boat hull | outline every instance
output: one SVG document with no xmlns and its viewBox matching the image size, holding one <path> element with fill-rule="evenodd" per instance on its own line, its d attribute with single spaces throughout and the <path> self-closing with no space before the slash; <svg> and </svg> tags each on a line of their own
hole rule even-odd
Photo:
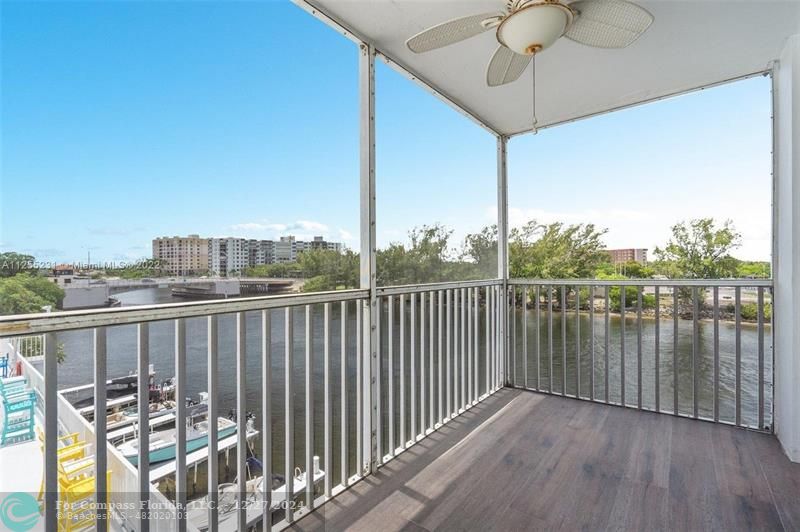
<svg viewBox="0 0 800 532">
<path fill-rule="evenodd" d="M 176 455 L 176 445 L 172 444 L 150 451 L 149 456 L 150 465 L 170 460 L 174 460 Z M 186 452 L 189 453 L 208 446 L 208 436 L 207 434 L 200 437 L 186 441 Z M 222 439 L 227 437 L 236 433 L 236 426 L 222 428 L 218 432 L 218 439 Z M 138 453 L 124 456 L 134 465 L 138 465 Z"/>
</svg>

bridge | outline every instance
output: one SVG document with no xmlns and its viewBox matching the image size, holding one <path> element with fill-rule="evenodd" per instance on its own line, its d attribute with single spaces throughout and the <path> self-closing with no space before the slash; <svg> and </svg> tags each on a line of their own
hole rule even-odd
<svg viewBox="0 0 800 532">
<path fill-rule="evenodd" d="M 211 295 L 226 296 L 251 295 L 273 293 L 282 293 L 298 291 L 304 280 L 291 278 L 239 278 L 209 277 L 193 278 L 171 277 L 169 278 L 118 279 L 108 279 L 103 281 L 109 288 L 109 293 L 113 294 L 135 290 L 151 288 L 168 288 L 188 297 L 194 296 Z"/>
</svg>

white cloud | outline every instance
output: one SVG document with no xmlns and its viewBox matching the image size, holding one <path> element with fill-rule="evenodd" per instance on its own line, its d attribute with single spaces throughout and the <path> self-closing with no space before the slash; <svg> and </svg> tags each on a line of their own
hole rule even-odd
<svg viewBox="0 0 800 532">
<path fill-rule="evenodd" d="M 321 236 L 327 240 L 343 242 L 353 242 L 356 238 L 349 230 L 340 227 L 332 228 L 319 221 L 303 219 L 285 223 L 262 220 L 233 224 L 228 228 L 233 233 L 225 236 L 257 238 L 268 238 L 275 239 L 281 236 L 292 235 L 301 240 L 309 240 L 316 236 Z"/>
<path fill-rule="evenodd" d="M 342 241 L 347 242 L 352 241 L 355 239 L 353 234 L 346 230 L 342 228 L 339 228 L 338 231 L 339 237 Z"/>
</svg>

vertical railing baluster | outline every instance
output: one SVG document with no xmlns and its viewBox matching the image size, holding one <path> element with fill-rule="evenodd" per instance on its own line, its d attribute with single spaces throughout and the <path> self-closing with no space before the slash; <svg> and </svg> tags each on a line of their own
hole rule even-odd
<svg viewBox="0 0 800 532">
<path fill-rule="evenodd" d="M 410 297 L 410 438 L 412 442 L 416 441 L 417 431 L 416 398 L 416 351 L 417 347 L 416 330 L 416 294 L 411 292 Z"/>
<path fill-rule="evenodd" d="M 434 360 L 435 346 L 434 323 L 435 301 L 434 292 L 430 290 L 428 299 L 429 303 L 429 348 L 428 353 L 429 375 L 428 384 L 429 382 L 429 417 L 428 426 L 429 430 L 433 430 L 436 424 L 435 415 L 435 397 Z"/>
<path fill-rule="evenodd" d="M 294 423 L 293 362 L 294 340 L 293 307 L 285 307 L 285 363 L 285 400 L 285 452 L 284 473 L 285 481 L 284 485 L 285 493 L 284 505 L 286 523 L 293 522 L 293 504 L 294 492 L 293 488 L 294 470 Z"/>
<path fill-rule="evenodd" d="M 182 532 L 186 530 L 186 511 L 187 497 L 186 474 L 178 474 L 186 471 L 186 403 L 184 399 L 187 395 L 186 390 L 186 325 L 184 319 L 178 318 L 174 322 L 175 374 L 176 384 L 175 388 L 176 452 L 175 471 L 177 472 L 175 477 L 175 502 L 177 511 L 176 522 L 178 530 Z M 99 462 L 97 462 L 96 479 L 105 478 L 101 472 L 105 471 L 105 467 L 99 468 Z M 97 429 L 98 419 L 95 415 L 95 425 Z M 105 415 L 103 415 L 103 423 L 105 426 Z M 103 454 L 105 459 L 105 450 Z"/>
<path fill-rule="evenodd" d="M 659 286 L 655 285 L 655 298 L 656 302 L 655 307 L 655 329 L 654 333 L 655 337 L 654 353 L 655 357 L 655 411 L 660 413 L 660 293 Z"/>
<path fill-rule="evenodd" d="M 758 289 L 757 314 L 758 340 L 758 381 L 757 385 L 758 395 L 758 429 L 762 431 L 765 427 L 764 418 L 765 396 L 765 385 L 764 381 L 765 365 L 764 356 L 765 356 L 764 333 L 764 288 L 759 285 Z"/>
<path fill-rule="evenodd" d="M 642 396 L 643 392 L 642 375 L 642 318 L 643 296 L 643 289 L 640 285 L 637 289 L 637 408 L 642 410 Z"/>
<path fill-rule="evenodd" d="M 472 304 L 472 289 L 466 289 L 467 325 L 466 323 L 467 335 L 467 366 L 466 377 L 467 381 L 465 406 L 471 403 L 473 391 L 473 367 L 472 363 L 473 359 L 473 333 Z"/>
<path fill-rule="evenodd" d="M 679 415 L 679 369 L 678 360 L 679 338 L 679 287 L 674 285 L 673 290 L 673 404 L 673 412 L 675 416 Z"/>
<path fill-rule="evenodd" d="M 590 337 L 590 362 L 589 383 L 590 400 L 595 401 L 595 385 L 594 381 L 595 375 L 595 342 L 594 319 L 594 287 L 590 285 L 588 289 L 589 319 L 590 327 L 589 333 Z"/>
<path fill-rule="evenodd" d="M 541 313 L 540 308 L 541 300 L 540 298 L 541 294 L 540 285 L 536 285 L 535 315 L 536 329 L 536 346 L 535 355 L 537 376 L 536 377 L 536 390 L 541 391 L 541 369 L 540 348 L 541 324 L 540 315 Z"/>
<path fill-rule="evenodd" d="M 381 327 L 383 310 L 383 298 L 376 296 L 376 303 L 377 315 L 375 318 L 375 343 L 377 356 L 375 362 L 375 373 L 374 377 L 375 387 L 375 427 L 374 431 L 376 441 L 375 445 L 377 450 L 376 462 L 379 464 L 383 462 L 383 411 L 382 407 L 383 399 L 382 395 L 383 369 L 382 371 L 383 363 L 382 335 Z"/>
<path fill-rule="evenodd" d="M 485 333 L 484 332 L 485 340 L 485 355 L 484 359 L 485 371 L 485 392 L 488 396 L 489 390 L 489 369 L 490 333 L 489 308 L 489 288 L 488 286 L 484 288 L 484 317 L 485 325 L 484 323 Z"/>
<path fill-rule="evenodd" d="M 218 419 L 218 400 L 219 396 L 218 375 L 218 316 L 212 315 L 207 317 L 207 369 L 208 409 L 208 420 L 214 420 Z M 207 468 L 208 516 L 209 530 L 218 530 L 218 510 L 219 504 L 218 481 L 218 431 L 209 431 L 208 438 L 208 461 Z"/>
<path fill-rule="evenodd" d="M 461 335 L 460 348 L 460 362 L 459 366 L 460 370 L 460 406 L 459 411 L 463 411 L 466 405 L 465 396 L 465 381 L 466 373 L 465 369 L 466 335 L 466 318 L 465 289 L 462 288 L 459 300 L 460 304 L 460 310 L 461 318 L 459 323 Z"/>
<path fill-rule="evenodd" d="M 459 399 L 459 335 L 460 328 L 459 315 L 459 301 L 460 293 L 458 289 L 454 289 L 453 294 L 453 407 L 452 416 L 457 415 L 460 409 Z"/>
<path fill-rule="evenodd" d="M 262 509 L 262 529 L 269 532 L 272 528 L 272 516 L 271 512 L 272 500 L 272 474 L 273 470 L 272 451 L 272 363 L 271 353 L 272 334 L 271 311 L 267 309 L 261 311 L 261 326 L 262 332 L 261 336 L 262 368 L 262 466 L 263 482 L 262 495 L 264 502 Z"/>
<path fill-rule="evenodd" d="M 58 360 L 57 354 L 58 348 L 56 334 L 51 332 L 44 335 L 44 399 L 45 403 L 44 422 L 45 426 L 44 437 L 44 465 L 45 497 L 44 521 L 45 527 L 48 532 L 57 530 L 59 524 L 58 519 L 59 515 L 58 500 L 59 495 L 57 454 L 58 450 L 58 374 L 57 370 Z M 143 485 L 140 480 L 139 486 Z"/>
<path fill-rule="evenodd" d="M 394 379 L 395 375 L 394 368 L 394 297 L 390 294 L 387 299 L 388 310 L 387 323 L 387 358 L 387 379 L 388 377 L 387 388 L 388 418 L 388 455 L 394 456 L 396 447 L 394 429 L 395 431 L 394 402 Z"/>
<path fill-rule="evenodd" d="M 735 424 L 741 427 L 742 386 L 741 388 L 741 295 L 741 289 L 737 286 L 735 289 L 735 376 Z"/>
<path fill-rule="evenodd" d="M 567 300 L 566 285 L 561 285 L 561 299 L 560 303 L 561 321 L 561 330 L 562 334 L 561 338 L 562 346 L 562 369 L 561 392 L 561 396 L 566 396 L 567 370 L 567 314 Z"/>
<path fill-rule="evenodd" d="M 425 292 L 419 292 L 420 301 L 419 314 L 419 327 L 420 333 L 419 350 L 420 354 L 419 359 L 419 385 L 420 401 L 419 410 L 420 426 L 418 434 L 424 436 L 426 429 L 427 396 L 426 391 L 426 363 L 425 359 L 426 355 L 426 301 Z"/>
<path fill-rule="evenodd" d="M 237 518 L 239 530 L 245 530 L 247 522 L 246 510 L 247 506 L 247 490 L 246 486 L 247 476 L 246 464 L 247 452 L 247 431 L 246 424 L 247 420 L 246 397 L 246 314 L 239 311 L 236 315 L 236 411 L 237 434 L 236 455 L 237 489 Z M 217 419 L 209 420 L 209 431 L 216 430 L 217 426 Z M 175 423 L 185 423 L 185 420 L 178 419 Z"/>
<path fill-rule="evenodd" d="M 516 387 L 518 382 L 517 369 L 517 350 L 516 327 L 516 289 L 512 284 L 509 289 L 511 295 L 510 314 L 509 324 L 510 332 L 510 356 L 509 356 L 511 367 L 511 386 Z M 509 297 L 507 293 L 505 297 Z"/>
<path fill-rule="evenodd" d="M 340 483 L 346 488 L 349 484 L 349 437 L 348 408 L 348 385 L 347 342 L 348 306 L 346 301 L 340 302 L 340 410 Z M 360 427 L 358 427 L 356 432 L 360 432 Z"/>
<path fill-rule="evenodd" d="M 105 327 L 96 327 L 94 331 L 94 394 L 95 469 L 96 495 L 95 530 L 108 530 L 108 489 L 106 472 L 108 471 L 107 458 L 107 389 L 106 385 L 107 377 L 107 336 Z M 178 498 L 182 487 L 185 493 L 185 477 L 182 484 L 176 484 L 176 496 Z M 185 530 L 185 519 L 178 519 L 178 526 L 180 530 Z M 178 509 L 185 507 L 185 494 L 183 499 L 175 498 L 178 505 L 182 499 L 184 506 L 179 506 Z M 175 397 L 181 397 L 177 391 Z"/>
<path fill-rule="evenodd" d="M 522 286 L 522 336 L 523 366 L 523 387 L 528 389 L 528 358 L 527 325 L 527 304 L 528 286 Z"/>
<path fill-rule="evenodd" d="M 580 286 L 575 286 L 575 345 L 576 343 L 575 350 L 576 350 L 575 357 L 575 374 L 576 398 L 580 399 L 580 388 L 581 382 L 580 378 L 581 368 L 581 354 L 580 331 Z"/>
<path fill-rule="evenodd" d="M 626 406 L 625 388 L 626 384 L 625 379 L 626 375 L 626 363 L 625 359 L 626 351 L 625 347 L 626 333 L 626 286 L 620 286 L 620 359 L 620 403 L 623 407 Z"/>
<path fill-rule="evenodd" d="M 477 402 L 480 395 L 479 386 L 479 350 L 480 352 L 479 333 L 480 326 L 479 319 L 479 302 L 480 290 L 478 286 L 473 289 L 473 298 L 474 312 L 473 316 L 474 322 L 473 326 L 474 342 L 474 389 L 473 402 Z"/>
<path fill-rule="evenodd" d="M 438 297 L 437 327 L 438 337 L 438 419 L 439 424 L 444 422 L 444 408 L 443 401 L 444 399 L 443 390 L 443 327 L 444 295 L 444 291 L 438 290 Z"/>
<path fill-rule="evenodd" d="M 692 288 L 692 305 L 693 303 L 692 318 L 693 331 L 692 338 L 692 390 L 693 412 L 693 417 L 697 420 L 699 412 L 699 402 L 698 398 L 699 390 L 699 370 L 698 366 L 699 362 L 699 290 L 696 286 Z"/>
<path fill-rule="evenodd" d="M 306 506 L 311 511 L 314 507 L 313 457 L 314 453 L 314 404 L 313 381 L 313 310 L 311 305 L 305 305 L 305 312 L 305 426 L 305 444 Z M 244 531 L 247 527 L 240 527 Z"/>
<path fill-rule="evenodd" d="M 714 413 L 714 421 L 719 422 L 719 397 L 720 363 L 719 340 L 719 287 L 714 285 L 713 290 L 713 352 L 714 362 L 713 391 Z"/>
<path fill-rule="evenodd" d="M 490 310 L 489 310 L 491 318 L 490 327 L 490 336 L 491 340 L 490 347 L 491 352 L 490 357 L 491 367 L 490 386 L 490 390 L 496 389 L 497 369 L 497 320 L 496 305 L 497 295 L 495 286 L 491 286 L 489 290 L 491 295 L 490 300 Z"/>
<path fill-rule="evenodd" d="M 399 312 L 400 316 L 399 335 L 400 335 L 399 342 L 400 355 L 399 366 L 399 380 L 400 388 L 399 392 L 400 412 L 399 426 L 400 436 L 400 447 L 406 448 L 408 439 L 406 433 L 406 374 L 405 370 L 406 352 L 405 323 L 406 323 L 405 302 L 405 295 L 401 294 L 399 297 Z"/>
<path fill-rule="evenodd" d="M 610 368 L 609 364 L 610 342 L 610 286 L 606 285 L 604 288 L 605 312 L 604 319 L 604 374 L 605 402 L 607 405 L 610 401 Z"/>
<path fill-rule="evenodd" d="M 149 476 L 150 471 L 149 448 L 149 323 L 138 323 L 137 327 L 138 395 L 137 399 L 138 417 L 138 471 L 139 505 L 140 516 L 139 523 L 141 532 L 148 532 L 150 523 L 148 518 L 151 486 Z"/>
<path fill-rule="evenodd" d="M 364 466 L 363 445 L 363 435 L 364 420 L 363 403 L 364 381 L 362 357 L 363 357 L 363 313 L 361 307 L 362 303 L 359 300 L 356 304 L 356 335 L 355 339 L 356 349 L 356 431 L 356 475 L 361 478 Z"/>
<path fill-rule="evenodd" d="M 548 340 L 549 362 L 549 378 L 548 393 L 553 393 L 553 383 L 554 361 L 553 338 L 553 305 L 552 301 L 553 293 L 553 286 L 549 285 L 547 287 L 548 311 Z"/>
<path fill-rule="evenodd" d="M 324 493 L 326 500 L 331 498 L 332 492 L 333 462 L 332 443 L 332 394 L 331 353 L 331 328 L 330 313 L 331 307 L 330 303 L 324 303 L 323 308 L 323 390 L 324 443 L 323 447 L 324 461 L 324 466 L 330 474 L 326 474 L 324 480 Z"/>
<path fill-rule="evenodd" d="M 453 299 L 452 290 L 447 290 L 446 295 L 446 384 L 446 410 L 448 418 L 452 418 L 452 357 L 453 315 Z"/>
</svg>

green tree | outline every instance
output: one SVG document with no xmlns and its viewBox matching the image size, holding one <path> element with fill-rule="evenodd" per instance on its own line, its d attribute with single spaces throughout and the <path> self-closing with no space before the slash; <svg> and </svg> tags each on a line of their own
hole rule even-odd
<svg viewBox="0 0 800 532">
<path fill-rule="evenodd" d="M 583 278 L 593 277 L 598 267 L 608 259 L 601 239 L 607 230 L 599 230 L 592 224 L 566 225 L 562 223 L 542 224 L 532 220 L 520 228 L 512 229 L 509 239 L 510 277 L 550 279 Z"/>
<path fill-rule="evenodd" d="M 35 260 L 34 256 L 13 252 L 0 253 L 0 277 L 10 277 L 20 273 L 34 270 Z"/>
<path fill-rule="evenodd" d="M 498 246 L 497 225 L 492 225 L 484 228 L 478 233 L 467 235 L 464 241 L 463 248 L 461 255 L 462 260 L 467 260 L 472 273 L 472 277 L 477 278 L 493 278 L 497 277 L 498 269 Z"/>
<path fill-rule="evenodd" d="M 769 262 L 765 261 L 738 261 L 736 272 L 737 277 L 746 278 L 769 278 L 771 275 L 771 266 Z"/>
<path fill-rule="evenodd" d="M 673 262 L 676 273 L 685 278 L 698 279 L 717 279 L 736 275 L 737 261 L 729 253 L 741 245 L 741 234 L 737 232 L 729 219 L 718 228 L 712 218 L 702 218 L 676 224 L 671 228 L 672 237 L 664 248 L 655 248 L 655 254 L 659 261 Z"/>
<path fill-rule="evenodd" d="M 56 308 L 64 297 L 64 291 L 54 283 L 45 278 L 26 273 L 22 273 L 11 277 L 0 278 L 0 314 L 22 314 L 42 312 L 42 308 L 49 305 Z"/>
<path fill-rule="evenodd" d="M 449 244 L 453 232 L 438 224 L 430 226 L 426 225 L 409 231 L 409 245 L 393 243 L 383 250 L 379 250 L 376 257 L 377 267 L 378 284 L 383 286 L 435 282 L 451 280 L 464 271 L 454 267 Z"/>
</svg>

